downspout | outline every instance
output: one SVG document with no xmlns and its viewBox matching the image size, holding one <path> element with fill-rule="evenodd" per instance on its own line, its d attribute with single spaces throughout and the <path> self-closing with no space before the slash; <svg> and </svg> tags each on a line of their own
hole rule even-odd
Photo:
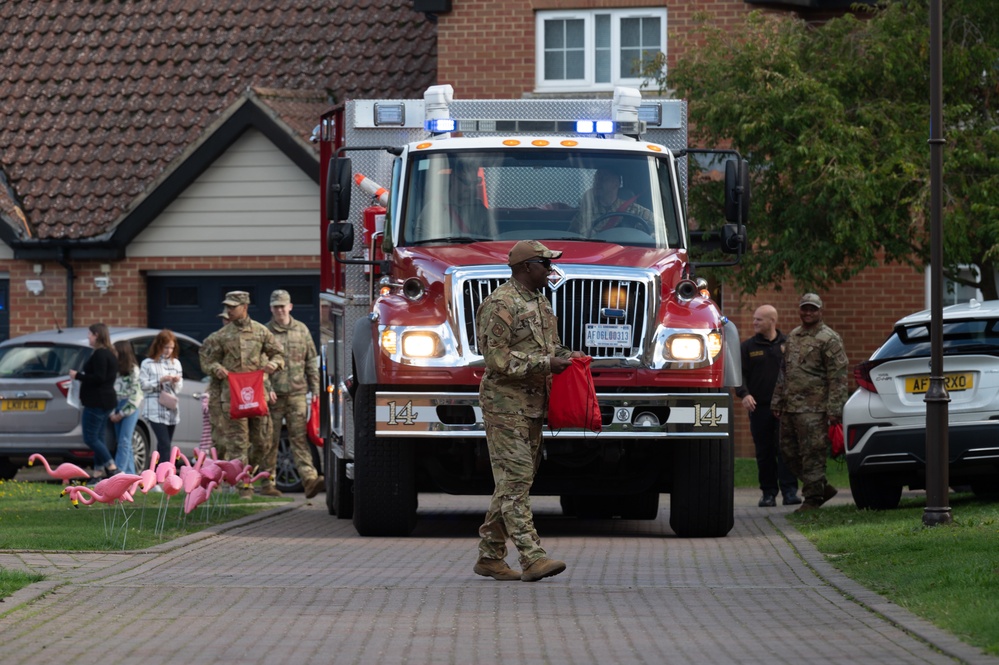
<svg viewBox="0 0 999 665">
<path fill-rule="evenodd" d="M 67 259 L 67 251 L 65 247 L 60 247 L 58 263 L 66 269 L 67 310 L 66 316 L 67 320 L 66 327 L 70 328 L 74 326 L 74 286 L 75 276 L 72 266 Z"/>
</svg>

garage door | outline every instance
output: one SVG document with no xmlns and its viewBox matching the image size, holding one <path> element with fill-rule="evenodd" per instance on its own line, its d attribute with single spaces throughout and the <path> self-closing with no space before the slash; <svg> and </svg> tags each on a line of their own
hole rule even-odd
<svg viewBox="0 0 999 665">
<path fill-rule="evenodd" d="M 202 340 L 220 327 L 220 321 L 217 316 L 223 309 L 222 303 L 225 293 L 238 290 L 250 292 L 249 317 L 265 325 L 270 319 L 269 296 L 274 289 L 285 289 L 290 293 L 293 304 L 293 318 L 303 322 L 313 333 L 314 340 L 318 345 L 319 315 L 319 274 L 275 274 L 257 273 L 250 275 L 176 274 L 152 274 L 147 277 L 149 326 L 153 328 L 168 328 Z"/>
</svg>

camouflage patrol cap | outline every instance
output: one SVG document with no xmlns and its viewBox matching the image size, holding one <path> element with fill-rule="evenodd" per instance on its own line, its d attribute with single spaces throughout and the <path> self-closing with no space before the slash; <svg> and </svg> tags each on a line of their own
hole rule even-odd
<svg viewBox="0 0 999 665">
<path fill-rule="evenodd" d="M 802 297 L 799 303 L 799 308 L 805 306 L 812 306 L 818 309 L 822 309 L 823 304 L 819 296 L 814 293 L 805 293 Z"/>
<path fill-rule="evenodd" d="M 222 304 L 230 306 L 248 305 L 250 302 L 250 296 L 248 292 L 242 291 L 231 291 L 226 294 Z"/>
<path fill-rule="evenodd" d="M 291 304 L 290 294 L 285 290 L 279 289 L 272 292 L 270 298 L 270 306 L 281 305 L 287 305 Z"/>
<path fill-rule="evenodd" d="M 562 256 L 562 252 L 551 250 L 546 247 L 540 242 L 536 240 L 523 240 L 516 243 L 510 250 L 508 265 L 514 265 L 533 258 L 537 257 L 549 259 L 556 259 Z"/>
</svg>

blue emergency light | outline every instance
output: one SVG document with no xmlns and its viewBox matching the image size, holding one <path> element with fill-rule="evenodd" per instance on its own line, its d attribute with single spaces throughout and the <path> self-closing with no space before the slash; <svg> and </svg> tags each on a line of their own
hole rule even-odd
<svg viewBox="0 0 999 665">
<path fill-rule="evenodd" d="M 443 133 L 448 133 L 456 131 L 457 125 L 457 121 L 453 118 L 438 118 L 438 119 L 425 120 L 425 129 L 429 132 L 436 134 Z"/>
</svg>

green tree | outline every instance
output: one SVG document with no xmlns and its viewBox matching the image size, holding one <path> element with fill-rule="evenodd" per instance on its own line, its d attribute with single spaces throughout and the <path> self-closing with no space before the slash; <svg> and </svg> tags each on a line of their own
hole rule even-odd
<svg viewBox="0 0 999 665">
<path fill-rule="evenodd" d="M 749 231 L 754 247 L 735 278 L 747 293 L 779 283 L 789 274 L 802 288 L 818 288 L 846 280 L 863 269 L 883 261 L 925 266 L 929 252 L 929 37 L 927 0 L 897 0 L 861 16 L 847 15 L 817 27 L 787 15 L 751 13 L 741 30 L 714 28 L 706 17 L 703 29 L 672 39 L 690 41 L 685 57 L 667 72 L 669 88 L 688 100 L 692 145 L 731 145 L 750 159 L 753 193 Z M 956 280 L 958 264 L 978 264 L 983 279 L 973 283 L 990 299 L 997 298 L 995 277 L 999 256 L 999 120 L 995 110 L 999 89 L 999 6 L 978 0 L 950 0 L 945 3 L 944 50 L 945 151 L 944 218 L 946 273 Z M 695 179 L 689 199 L 694 219 L 721 219 L 717 187 L 698 187 Z M 667 88 L 666 72 L 659 61 L 648 70 L 662 92 Z"/>
</svg>

